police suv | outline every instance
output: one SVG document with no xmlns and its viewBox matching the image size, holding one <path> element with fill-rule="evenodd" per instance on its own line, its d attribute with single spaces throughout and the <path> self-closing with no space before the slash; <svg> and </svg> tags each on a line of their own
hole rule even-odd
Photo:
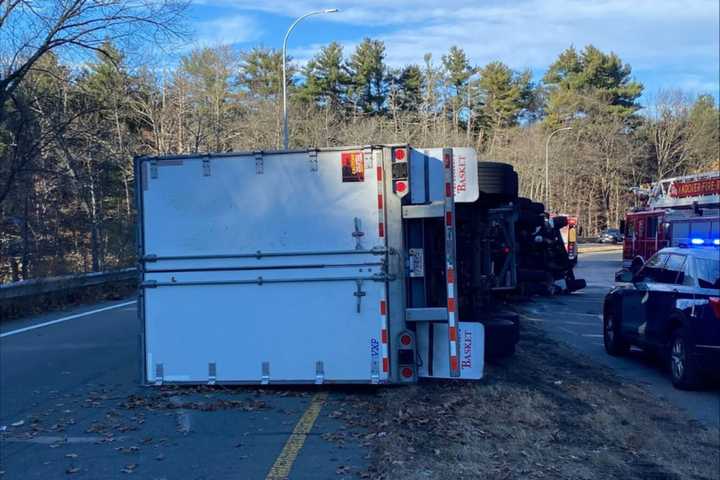
<svg viewBox="0 0 720 480">
<path fill-rule="evenodd" d="M 696 246 L 705 242 L 693 239 L 690 247 L 685 246 L 662 249 L 655 254 L 634 274 L 628 270 L 622 270 L 616 274 L 616 281 L 621 283 L 606 295 L 603 308 L 604 344 L 608 354 L 618 356 L 626 354 L 632 345 L 661 354 L 668 361 L 674 386 L 681 389 L 690 389 L 699 386 L 706 377 L 720 375 L 720 249 L 710 241 L 710 246 Z"/>
</svg>

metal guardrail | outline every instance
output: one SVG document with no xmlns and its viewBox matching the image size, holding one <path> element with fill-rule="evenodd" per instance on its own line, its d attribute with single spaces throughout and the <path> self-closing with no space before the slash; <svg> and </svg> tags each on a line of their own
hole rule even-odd
<svg viewBox="0 0 720 480">
<path fill-rule="evenodd" d="M 40 295 L 73 290 L 81 288 L 100 285 L 104 284 L 138 280 L 138 271 L 136 267 L 106 272 L 100 272 L 34 279 L 25 281 L 16 282 L 0 285 L 0 302 L 6 300 L 11 300 Z"/>
</svg>

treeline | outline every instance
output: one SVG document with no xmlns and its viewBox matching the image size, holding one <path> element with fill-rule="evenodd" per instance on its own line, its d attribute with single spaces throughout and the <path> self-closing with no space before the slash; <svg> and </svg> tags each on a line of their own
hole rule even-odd
<svg viewBox="0 0 720 480">
<path fill-rule="evenodd" d="M 560 54 L 541 79 L 534 79 L 529 71 L 514 71 L 502 62 L 473 66 L 461 47 L 455 47 L 437 60 L 427 53 L 420 64 L 393 69 L 385 63 L 385 44 L 366 38 L 353 52 L 344 52 L 341 45 L 331 42 L 303 67 L 290 66 L 290 148 L 393 142 L 406 142 L 420 146 L 472 146 L 485 158 L 511 162 L 520 173 L 522 195 L 544 200 L 545 140 L 560 127 L 573 127 L 555 134 L 550 143 L 550 208 L 578 216 L 585 235 L 617 223 L 632 202 L 628 187 L 665 177 L 718 168 L 718 113 L 716 100 L 708 95 L 692 97 L 680 91 L 660 92 L 643 110 L 638 102 L 644 87 L 632 77 L 631 67 L 614 54 L 589 46 L 579 51 L 571 47 Z M 105 270 L 135 262 L 132 158 L 137 155 L 278 149 L 282 146 L 282 57 L 279 51 L 263 48 L 241 51 L 227 46 L 199 49 L 181 57 L 174 69 L 131 65 L 122 50 L 107 41 L 97 47 L 96 58 L 74 68 L 51 50 L 43 54 L 0 105 L 0 282 L 78 271 Z"/>
</svg>

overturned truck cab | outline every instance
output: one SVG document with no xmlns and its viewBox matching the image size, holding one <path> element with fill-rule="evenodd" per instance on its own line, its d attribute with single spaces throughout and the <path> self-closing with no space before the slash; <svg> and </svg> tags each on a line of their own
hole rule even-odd
<svg viewBox="0 0 720 480">
<path fill-rule="evenodd" d="M 517 320 L 511 316 L 488 315 L 489 292 L 496 288 L 513 288 L 515 280 L 512 209 L 479 209 L 478 168 L 474 150 L 444 148 L 418 149 L 403 144 L 304 150 L 136 158 L 139 257 L 141 265 L 140 309 L 143 383 L 240 384 L 403 383 L 425 378 L 481 379 L 487 346 L 504 344 L 500 351 L 510 352 L 517 340 Z M 497 344 L 492 344 L 494 330 L 499 332 Z M 486 220 L 471 221 L 475 214 Z"/>
</svg>

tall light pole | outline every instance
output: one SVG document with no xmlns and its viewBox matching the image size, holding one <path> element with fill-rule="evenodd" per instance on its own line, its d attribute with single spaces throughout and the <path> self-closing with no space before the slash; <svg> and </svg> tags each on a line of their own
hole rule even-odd
<svg viewBox="0 0 720 480">
<path fill-rule="evenodd" d="M 572 127 L 565 127 L 557 129 L 551 132 L 546 141 L 545 170 L 545 208 L 547 212 L 550 212 L 550 204 L 549 206 L 550 198 L 549 171 L 549 144 L 551 139 L 555 134 L 559 132 L 568 130 L 572 130 Z"/>
<path fill-rule="evenodd" d="M 285 150 L 287 150 L 289 145 L 288 126 L 287 99 L 286 60 L 287 41 L 291 32 L 298 23 L 309 16 L 333 13 L 339 12 L 340 11 L 336 8 L 309 12 L 301 16 L 294 21 L 289 28 L 286 33 L 283 41 L 282 58 L 283 98 L 283 145 Z"/>
</svg>

